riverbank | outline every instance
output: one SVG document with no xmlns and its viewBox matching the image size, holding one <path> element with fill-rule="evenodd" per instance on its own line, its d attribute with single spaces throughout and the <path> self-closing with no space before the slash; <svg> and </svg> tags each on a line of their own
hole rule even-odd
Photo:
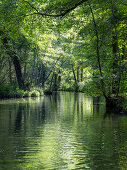
<svg viewBox="0 0 127 170">
<path fill-rule="evenodd" d="M 10 86 L 6 86 L 8 85 L 4 86 L 1 88 L 0 89 L 0 99 L 13 98 L 19 98 L 32 97 L 36 97 L 43 96 L 44 94 L 42 89 L 37 88 L 33 88 L 29 90 L 22 90 L 18 88 L 14 88 Z"/>
</svg>

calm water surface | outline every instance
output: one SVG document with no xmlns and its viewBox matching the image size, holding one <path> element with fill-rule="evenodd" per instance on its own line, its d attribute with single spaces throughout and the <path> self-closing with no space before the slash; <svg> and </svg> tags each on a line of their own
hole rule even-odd
<svg viewBox="0 0 127 170">
<path fill-rule="evenodd" d="M 87 169 L 98 170 L 127 169 L 127 116 L 125 115 L 106 114 L 105 104 L 103 98 L 96 98 L 88 97 L 81 93 L 76 94 L 74 93 L 61 92 L 56 95 L 51 96 L 47 96 L 40 98 L 19 99 L 7 100 L 1 100 L 0 103 L 0 170 L 35 170 L 52 169 L 56 170 L 69 169 Z"/>
</svg>

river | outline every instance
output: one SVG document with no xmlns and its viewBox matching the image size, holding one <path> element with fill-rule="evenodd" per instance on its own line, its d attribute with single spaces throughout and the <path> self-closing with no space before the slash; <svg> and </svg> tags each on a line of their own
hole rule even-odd
<svg viewBox="0 0 127 170">
<path fill-rule="evenodd" d="M 100 170 L 127 169 L 127 116 L 122 114 L 121 114 L 107 113 L 103 97 L 97 98 L 89 97 L 82 93 L 59 92 L 50 96 L 44 96 L 40 98 L 15 99 L 7 100 L 0 100 L 0 170 L 44 170 L 42 169 L 50 170 L 83 169 Z"/>
</svg>

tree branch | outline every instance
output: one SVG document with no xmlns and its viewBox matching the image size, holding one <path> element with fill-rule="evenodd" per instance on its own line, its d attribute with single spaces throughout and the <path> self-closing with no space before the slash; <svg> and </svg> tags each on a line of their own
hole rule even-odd
<svg viewBox="0 0 127 170">
<path fill-rule="evenodd" d="M 38 8 L 35 8 L 32 4 L 27 1 L 24 0 L 22 1 L 26 3 L 37 12 L 40 12 L 36 9 Z"/>
<path fill-rule="evenodd" d="M 65 16 L 65 15 L 73 10 L 77 7 L 81 5 L 82 4 L 88 0 L 82 0 L 76 4 L 72 7 L 59 14 L 48 14 L 40 12 L 31 4 L 27 1 L 24 0 L 24 2 L 27 2 L 25 3 L 30 4 L 28 5 L 36 11 L 37 12 L 32 13 L 28 15 L 25 16 L 36 15 L 38 15 L 52 17 L 61 17 Z"/>
</svg>

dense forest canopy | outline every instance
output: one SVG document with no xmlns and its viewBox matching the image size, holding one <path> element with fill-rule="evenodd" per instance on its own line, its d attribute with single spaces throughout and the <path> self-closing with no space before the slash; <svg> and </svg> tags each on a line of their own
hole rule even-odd
<svg viewBox="0 0 127 170">
<path fill-rule="evenodd" d="M 127 50 L 127 1 L 125 0 L 73 0 L 42 0 L 44 1 L 36 0 L 1 0 L 0 3 L 0 77 L 0 87 L 7 86 L 18 87 L 25 90 L 35 87 L 45 88 L 51 90 L 65 90 L 82 91 L 90 93 L 103 94 L 107 98 L 114 96 L 118 96 L 122 94 L 126 94 L 127 87 L 126 84 Z"/>
</svg>

